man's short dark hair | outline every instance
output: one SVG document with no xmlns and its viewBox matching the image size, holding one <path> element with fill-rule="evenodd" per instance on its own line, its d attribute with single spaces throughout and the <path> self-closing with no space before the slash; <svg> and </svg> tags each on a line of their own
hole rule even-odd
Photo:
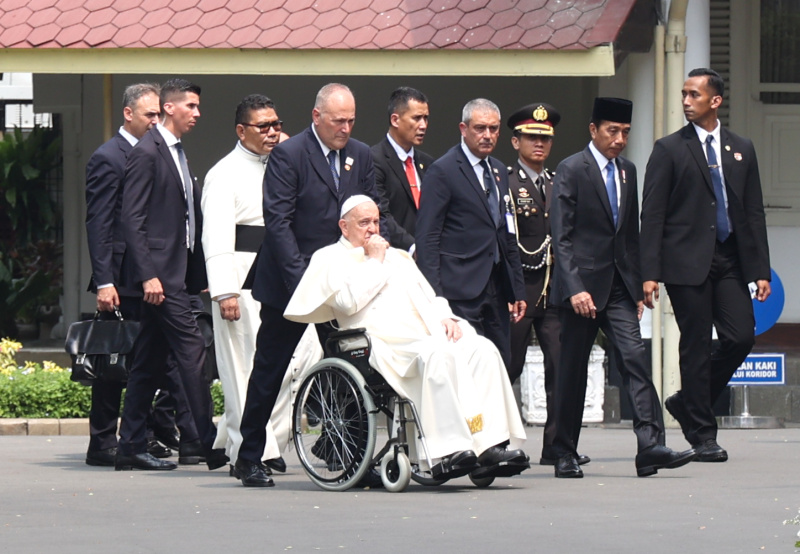
<svg viewBox="0 0 800 554">
<path fill-rule="evenodd" d="M 714 70 L 707 68 L 697 68 L 692 70 L 688 73 L 688 77 L 706 76 L 709 88 L 713 91 L 714 95 L 722 97 L 724 96 L 724 81 L 720 75 Z"/>
<path fill-rule="evenodd" d="M 174 78 L 165 82 L 161 87 L 160 101 L 162 109 L 165 103 L 174 101 L 178 96 L 182 96 L 187 93 L 193 93 L 200 96 L 201 92 L 201 87 L 185 79 L 179 78 Z"/>
<path fill-rule="evenodd" d="M 391 93 L 388 106 L 388 114 L 390 118 L 395 113 L 400 114 L 404 113 L 408 108 L 408 105 L 411 100 L 421 103 L 428 104 L 428 100 L 424 93 L 411 87 L 399 87 Z"/>
<path fill-rule="evenodd" d="M 244 124 L 249 122 L 251 112 L 263 109 L 271 109 L 275 110 L 274 102 L 266 96 L 261 94 L 250 94 L 243 99 L 237 106 L 235 117 L 235 125 Z"/>
<path fill-rule="evenodd" d="M 134 110 L 139 99 L 148 94 L 153 94 L 156 96 L 160 96 L 160 88 L 158 84 L 150 83 L 138 83 L 127 86 L 123 93 L 123 109 L 127 107 Z"/>
</svg>

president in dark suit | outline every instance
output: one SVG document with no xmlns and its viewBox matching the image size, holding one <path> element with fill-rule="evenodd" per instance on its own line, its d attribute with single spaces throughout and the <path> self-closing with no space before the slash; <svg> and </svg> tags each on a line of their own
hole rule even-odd
<svg viewBox="0 0 800 554">
<path fill-rule="evenodd" d="M 266 441 L 265 426 L 270 417 L 287 367 L 307 326 L 284 319 L 283 313 L 314 252 L 337 241 L 340 233 L 338 224 L 342 202 L 354 194 L 366 194 L 377 202 L 372 157 L 368 146 L 350 137 L 355 120 L 355 100 L 349 88 L 340 84 L 328 84 L 318 92 L 312 114 L 313 124 L 303 132 L 281 143 L 272 150 L 263 183 L 263 203 L 266 233 L 251 274 L 253 297 L 261 303 L 260 313 L 261 323 L 257 337 L 253 370 L 250 377 L 241 425 L 242 442 L 233 472 L 244 486 L 266 487 L 275 485 L 261 461 Z"/>
<path fill-rule="evenodd" d="M 120 269 L 125 247 L 120 221 L 125 166 L 128 154 L 147 130 L 157 123 L 160 113 L 158 85 L 143 83 L 127 86 L 123 95 L 123 125 L 115 135 L 95 151 L 87 163 L 85 193 L 87 205 L 86 225 L 88 245 L 92 268 L 89 290 L 97 294 L 97 310 L 110 312 L 117 306 L 126 319 L 140 319 L 141 293 L 121 282 Z M 117 448 L 116 434 L 124 382 L 106 382 L 101 378 L 92 383 L 92 400 L 90 414 L 90 441 L 85 463 L 95 466 L 113 466 Z M 176 370 L 166 368 L 166 382 L 162 389 L 157 406 L 160 428 L 155 428 L 155 417 L 148 421 L 148 452 L 159 458 L 171 456 L 171 450 L 163 446 L 153 437 L 154 433 L 168 440 L 176 434 L 174 414 L 178 399 L 182 398 Z M 180 409 L 179 424 L 187 438 L 196 437 L 193 422 L 184 415 L 188 410 Z"/>
<path fill-rule="evenodd" d="M 723 100 L 724 82 L 714 70 L 702 68 L 690 72 L 682 90 L 684 114 L 689 123 L 680 130 L 656 142 L 647 166 L 643 194 L 641 244 L 645 302 L 651 309 L 659 291 L 659 282 L 665 283 L 680 331 L 680 362 L 681 390 L 665 400 L 666 407 L 679 423 L 686 439 L 698 452 L 697 461 L 722 462 L 727 461 L 727 452 L 716 442 L 717 426 L 712 407 L 733 374 L 749 353 L 754 343 L 754 318 L 748 283 L 755 282 L 757 289 L 756 298 L 763 302 L 770 294 L 770 267 L 766 225 L 756 153 L 751 141 L 734 134 L 718 122 L 717 112 Z M 712 325 L 716 328 L 720 347 L 712 351 Z"/>
<path fill-rule="evenodd" d="M 553 387 L 561 348 L 560 337 L 559 304 L 552 301 L 551 288 L 553 262 L 550 225 L 550 208 L 552 201 L 552 174 L 544 168 L 551 151 L 556 127 L 562 117 L 552 105 L 536 101 L 518 110 L 508 118 L 507 125 L 512 131 L 512 145 L 519 157 L 508 170 L 510 198 L 514 213 L 517 243 L 525 282 L 527 308 L 524 318 L 511 326 L 511 363 L 509 369 L 510 382 L 514 383 L 523 372 L 527 351 L 535 332 L 543 357 L 547 420 L 544 427 L 540 465 L 554 465 L 557 459 L 551 450 L 555 432 L 553 416 Z M 579 463 L 588 463 L 588 456 L 579 456 Z"/>
<path fill-rule="evenodd" d="M 432 157 L 417 148 L 423 144 L 428 125 L 429 110 L 427 97 L 421 92 L 410 87 L 400 87 L 391 93 L 388 109 L 390 126 L 385 138 L 371 148 L 374 162 L 376 187 L 380 195 L 380 209 L 384 216 L 391 246 L 414 253 L 416 222 L 419 205 L 421 185 L 425 172 L 433 161 Z"/>
<path fill-rule="evenodd" d="M 160 379 L 159 362 L 171 351 L 178 366 L 189 406 L 198 432 L 201 449 L 210 470 L 223 466 L 227 461 L 223 451 L 212 448 L 216 433 L 212 418 L 211 396 L 203 372 L 205 357 L 204 342 L 192 313 L 190 294 L 196 294 L 207 286 L 204 258 L 201 243 L 202 217 L 200 206 L 200 188 L 190 171 L 180 138 L 193 128 L 199 115 L 200 87 L 182 79 L 171 79 L 161 88 L 162 123 L 149 130 L 128 156 L 122 206 L 122 225 L 127 247 L 123 267 L 126 281 L 141 289 L 144 299 L 140 333 L 135 344 L 134 358 L 124 404 L 116 469 L 175 469 L 175 464 L 154 458 L 145 452 L 144 407 L 151 401 Z"/>
<path fill-rule="evenodd" d="M 640 335 L 639 320 L 643 311 L 642 286 L 639 264 L 638 197 L 635 165 L 620 156 L 631 128 L 632 104 L 628 100 L 613 98 L 596 98 L 589 128 L 592 140 L 584 150 L 567 158 L 558 165 L 554 182 L 551 224 L 555 251 L 554 300 L 561 303 L 562 348 L 554 391 L 555 406 L 554 419 L 556 427 L 553 450 L 559 458 L 555 467 L 555 476 L 568 478 L 583 477 L 578 462 L 577 446 L 584 407 L 589 355 L 599 329 L 603 330 L 612 345 L 634 413 L 634 427 L 638 448 L 635 463 L 638 477 L 655 474 L 659 469 L 679 467 L 691 461 L 695 454 L 693 449 L 679 454 L 666 447 L 663 419 L 658 397 L 647 370 L 645 349 Z"/>
<path fill-rule="evenodd" d="M 424 178 L 417 223 L 416 240 L 417 264 L 437 294 L 446 298 L 455 314 L 467 320 L 479 333 L 492 341 L 500 352 L 507 368 L 510 362 L 510 329 L 508 304 L 512 305 L 511 318 L 514 323 L 524 316 L 526 308 L 524 283 L 516 239 L 505 165 L 490 156 L 497 144 L 501 121 L 499 108 L 488 99 L 475 99 L 464 105 L 460 127 L 462 141 L 431 165 Z"/>
</svg>

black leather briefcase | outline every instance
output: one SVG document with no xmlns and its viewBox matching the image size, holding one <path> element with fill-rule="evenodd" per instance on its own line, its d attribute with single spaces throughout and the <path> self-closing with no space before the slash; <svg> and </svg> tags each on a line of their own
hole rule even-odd
<svg viewBox="0 0 800 554">
<path fill-rule="evenodd" d="M 100 311 L 96 312 L 94 319 L 72 323 L 68 330 L 64 349 L 72 358 L 72 371 L 71 380 L 87 385 L 98 379 L 108 382 L 126 382 L 133 359 L 133 346 L 139 331 L 139 322 L 124 319 L 118 309 L 115 309 L 116 318 L 107 320 L 100 318 Z"/>
</svg>

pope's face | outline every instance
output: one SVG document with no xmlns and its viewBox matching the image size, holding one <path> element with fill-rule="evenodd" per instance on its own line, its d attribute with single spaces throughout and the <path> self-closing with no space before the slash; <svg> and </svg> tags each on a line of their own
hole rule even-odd
<svg viewBox="0 0 800 554">
<path fill-rule="evenodd" d="M 353 208 L 353 209 L 346 214 L 344 219 L 340 221 L 340 226 L 344 237 L 355 247 L 363 247 L 371 236 L 379 234 L 379 226 L 380 216 L 378 208 L 373 202 L 365 202 Z"/>
</svg>

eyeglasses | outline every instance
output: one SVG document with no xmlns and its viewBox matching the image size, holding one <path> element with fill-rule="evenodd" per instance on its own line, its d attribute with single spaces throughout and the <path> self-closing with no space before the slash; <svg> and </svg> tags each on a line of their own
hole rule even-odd
<svg viewBox="0 0 800 554">
<path fill-rule="evenodd" d="M 259 133 L 264 134 L 268 133 L 270 128 L 273 128 L 276 132 L 280 132 L 282 130 L 283 120 L 276 120 L 274 121 L 257 124 L 245 123 L 240 124 L 244 126 L 255 127 Z"/>
</svg>

